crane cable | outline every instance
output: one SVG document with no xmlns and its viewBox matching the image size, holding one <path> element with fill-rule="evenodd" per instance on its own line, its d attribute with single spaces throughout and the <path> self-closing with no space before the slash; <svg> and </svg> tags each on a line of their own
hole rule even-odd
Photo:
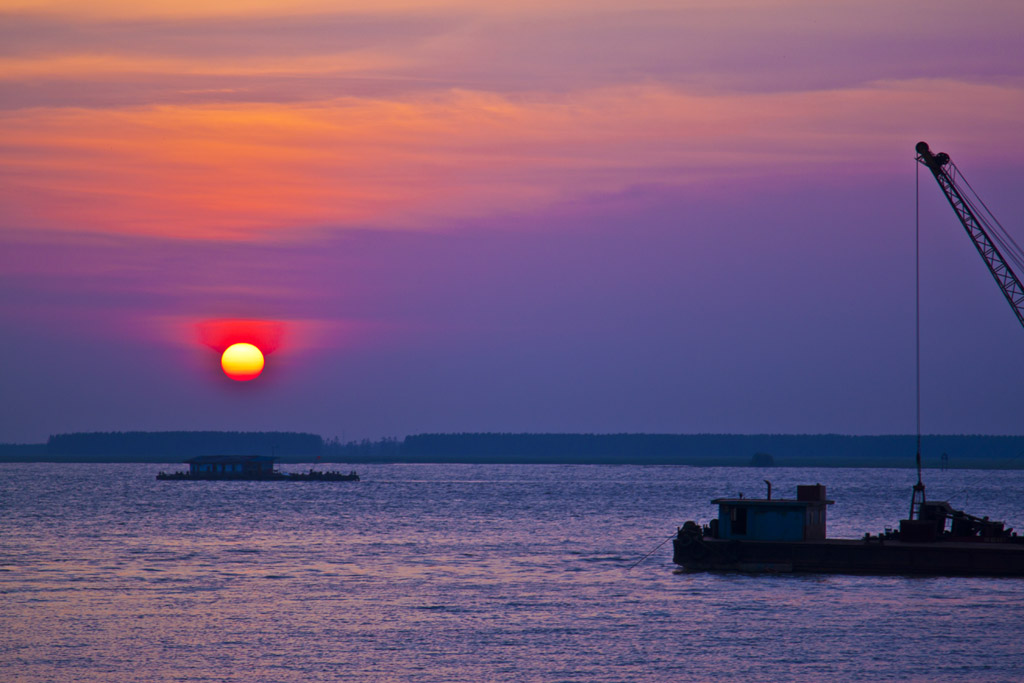
<svg viewBox="0 0 1024 683">
<path fill-rule="evenodd" d="M 921 376 L 920 323 L 920 295 L 921 291 L 920 280 L 920 164 L 915 157 L 915 315 L 915 356 L 916 378 L 916 460 L 918 479 L 917 485 L 921 485 L 921 440 Z M 911 520 L 913 517 L 913 503 L 911 509 Z"/>
<path fill-rule="evenodd" d="M 997 242 L 1012 262 L 1019 268 L 1024 270 L 1024 252 L 1011 233 L 1003 226 L 974 189 L 962 172 L 953 162 L 949 162 L 952 172 L 949 177 L 959 188 L 958 178 L 970 193 L 970 197 L 961 192 L 962 197 L 979 221 L 984 224 L 993 240 Z"/>
</svg>

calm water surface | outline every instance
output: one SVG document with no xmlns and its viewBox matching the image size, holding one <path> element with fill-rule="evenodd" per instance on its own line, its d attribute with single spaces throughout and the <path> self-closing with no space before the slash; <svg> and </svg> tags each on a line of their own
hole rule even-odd
<svg viewBox="0 0 1024 683">
<path fill-rule="evenodd" d="M 766 475 L 778 496 L 792 496 L 798 483 L 824 483 L 837 503 L 829 512 L 830 535 L 856 537 L 880 530 L 906 514 L 913 477 L 910 471 L 863 469 L 788 469 L 580 466 L 363 465 L 363 482 L 156 482 L 155 472 L 175 465 L 0 464 L 0 679 L 7 681 L 402 681 L 963 680 L 1024 680 L 1024 579 L 1003 579 L 675 574 L 668 542 L 633 570 L 626 569 L 688 519 L 708 520 L 711 498 L 723 495 L 763 496 Z M 925 473 L 929 496 L 1024 528 L 1024 471 L 938 471 Z"/>
</svg>

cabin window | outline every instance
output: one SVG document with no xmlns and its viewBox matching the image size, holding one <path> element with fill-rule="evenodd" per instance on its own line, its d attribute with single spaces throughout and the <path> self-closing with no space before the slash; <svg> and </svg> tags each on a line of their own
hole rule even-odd
<svg viewBox="0 0 1024 683">
<path fill-rule="evenodd" d="M 732 534 L 747 534 L 747 507 L 737 507 L 732 509 Z"/>
</svg>

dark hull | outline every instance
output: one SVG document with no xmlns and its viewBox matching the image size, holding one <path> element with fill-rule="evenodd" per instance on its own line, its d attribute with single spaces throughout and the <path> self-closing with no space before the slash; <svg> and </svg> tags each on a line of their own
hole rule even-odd
<svg viewBox="0 0 1024 683">
<path fill-rule="evenodd" d="M 1024 576 L 1024 544 L 1008 541 L 988 542 L 984 540 L 959 542 L 905 543 L 894 540 L 833 540 L 796 542 L 723 540 L 680 536 L 674 539 L 674 562 L 692 571 L 795 572 L 885 575 L 982 576 Z"/>
<path fill-rule="evenodd" d="M 165 473 L 161 472 L 155 477 L 159 480 L 200 481 L 360 481 L 358 474 L 344 474 L 336 472 L 280 473 L 264 474 L 257 475 L 208 473 L 192 474 L 188 472 Z"/>
</svg>

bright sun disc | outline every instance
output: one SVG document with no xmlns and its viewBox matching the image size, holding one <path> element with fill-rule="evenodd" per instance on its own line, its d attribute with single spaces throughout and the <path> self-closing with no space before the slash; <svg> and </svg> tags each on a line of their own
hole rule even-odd
<svg viewBox="0 0 1024 683">
<path fill-rule="evenodd" d="M 222 354 L 221 365 L 226 375 L 235 381 L 246 381 L 254 379 L 260 375 L 264 367 L 264 357 L 260 349 L 250 343 L 237 343 L 228 347 Z"/>
</svg>

